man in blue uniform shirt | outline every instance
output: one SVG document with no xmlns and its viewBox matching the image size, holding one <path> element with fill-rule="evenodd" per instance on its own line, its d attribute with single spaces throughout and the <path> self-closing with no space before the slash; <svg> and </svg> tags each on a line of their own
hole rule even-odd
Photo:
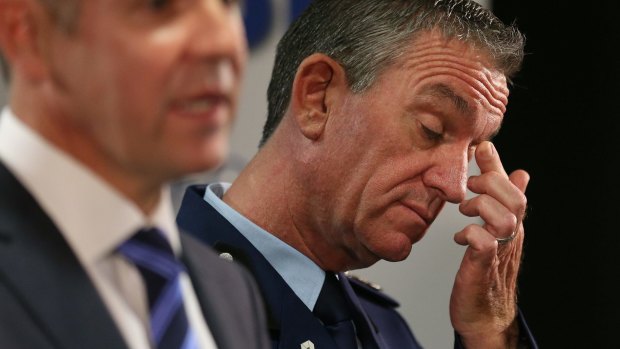
<svg viewBox="0 0 620 349">
<path fill-rule="evenodd" d="M 227 256 L 245 264 L 258 281 L 267 305 L 273 348 L 420 348 L 411 331 L 395 309 L 398 303 L 363 283 L 349 279 L 341 272 L 369 266 L 381 259 L 396 261 L 404 260 L 447 202 L 459 203 L 462 214 L 481 217 L 484 223 L 466 226 L 453 239 L 467 248 L 452 291 L 450 313 L 459 348 L 511 348 L 536 346 L 516 306 L 516 283 L 524 236 L 522 221 L 526 205 L 525 190 L 530 176 L 523 170 L 507 174 L 490 140 L 499 130 L 508 100 L 507 80 L 519 69 L 523 56 L 523 37 L 514 26 L 507 26 L 474 2 L 463 0 L 315 0 L 286 33 L 279 45 L 269 92 L 269 112 L 259 152 L 231 186 L 219 183 L 189 188 L 181 207 L 177 223 Z M 468 162 L 475 157 L 482 174 L 467 178 Z M 464 200 L 468 188 L 479 196 Z"/>
</svg>

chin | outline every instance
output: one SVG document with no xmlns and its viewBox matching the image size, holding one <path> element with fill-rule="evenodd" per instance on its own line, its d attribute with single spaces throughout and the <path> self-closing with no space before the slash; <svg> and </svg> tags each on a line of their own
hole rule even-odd
<svg viewBox="0 0 620 349">
<path fill-rule="evenodd" d="M 217 169 L 219 167 L 223 164 L 226 157 L 226 153 L 218 154 L 211 153 L 205 154 L 196 154 L 188 157 L 189 154 L 186 153 L 183 160 L 176 163 L 176 171 L 173 172 L 174 179 L 194 174 L 197 174 Z"/>
<path fill-rule="evenodd" d="M 204 159 L 200 166 L 202 167 L 202 171 L 213 170 L 217 169 L 223 165 L 226 159 L 227 153 L 223 154 L 212 154 L 208 157 Z"/>
<path fill-rule="evenodd" d="M 383 259 L 390 262 L 399 262 L 405 260 L 410 254 L 412 249 L 412 245 L 406 245 L 408 246 L 398 249 L 393 250 L 395 251 L 390 251 L 382 256 L 382 260 Z"/>
<path fill-rule="evenodd" d="M 228 138 L 224 136 L 224 139 L 214 140 L 204 145 L 201 149 L 201 153 L 196 155 L 195 162 L 196 162 L 195 166 L 197 171 L 203 171 L 212 170 L 217 168 L 221 166 L 226 160 L 229 154 Z"/>
<path fill-rule="evenodd" d="M 381 241 L 370 249 L 371 252 L 381 259 L 391 262 L 397 262 L 405 260 L 411 254 L 413 243 L 409 238 L 403 234 L 399 234 L 395 235 L 384 237 Z"/>
</svg>

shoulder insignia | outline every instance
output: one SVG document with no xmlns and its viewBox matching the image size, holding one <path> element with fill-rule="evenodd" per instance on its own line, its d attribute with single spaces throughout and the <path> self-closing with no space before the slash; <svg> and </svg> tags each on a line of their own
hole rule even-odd
<svg viewBox="0 0 620 349">
<path fill-rule="evenodd" d="M 348 271 L 344 273 L 350 280 L 355 280 L 360 283 L 365 285 L 377 291 L 382 291 L 382 286 L 376 283 L 371 282 L 357 275 L 352 274 L 350 271 Z"/>
<path fill-rule="evenodd" d="M 357 294 L 371 301 L 389 306 L 395 308 L 399 306 L 399 303 L 394 299 L 383 292 L 382 287 L 378 284 L 369 281 L 361 277 L 354 275 L 349 272 L 343 273 L 346 275 L 354 289 Z"/>
</svg>

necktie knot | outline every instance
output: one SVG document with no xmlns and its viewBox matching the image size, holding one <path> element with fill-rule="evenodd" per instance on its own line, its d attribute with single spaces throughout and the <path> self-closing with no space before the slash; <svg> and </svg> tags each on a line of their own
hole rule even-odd
<svg viewBox="0 0 620 349">
<path fill-rule="evenodd" d="M 354 327 L 349 306 L 343 289 L 336 277 L 334 273 L 326 273 L 325 280 L 313 311 L 315 315 L 323 324 L 340 349 L 356 349 L 357 347 Z"/>
<path fill-rule="evenodd" d="M 130 238 L 127 242 L 143 244 L 142 245 L 157 249 L 159 251 L 163 254 L 168 255 L 174 259 L 174 254 L 171 246 L 164 234 L 160 229 L 152 227 L 153 228 L 145 228 L 141 229 Z"/>
<path fill-rule="evenodd" d="M 333 273 L 326 273 L 324 283 L 314 308 L 313 313 L 325 324 L 332 324 L 351 319 L 351 313 L 341 285 Z"/>
</svg>

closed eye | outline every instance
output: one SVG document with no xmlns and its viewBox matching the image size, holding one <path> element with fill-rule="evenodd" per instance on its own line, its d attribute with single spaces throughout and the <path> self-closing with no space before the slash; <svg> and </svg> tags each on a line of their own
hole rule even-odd
<svg viewBox="0 0 620 349">
<path fill-rule="evenodd" d="M 421 127 L 424 133 L 428 140 L 433 141 L 438 141 L 442 139 L 443 135 L 427 127 L 422 124 L 420 124 Z"/>
<path fill-rule="evenodd" d="M 152 9 L 156 10 L 160 10 L 165 8 L 172 2 L 169 0 L 151 0 L 149 1 L 149 5 Z"/>
</svg>

